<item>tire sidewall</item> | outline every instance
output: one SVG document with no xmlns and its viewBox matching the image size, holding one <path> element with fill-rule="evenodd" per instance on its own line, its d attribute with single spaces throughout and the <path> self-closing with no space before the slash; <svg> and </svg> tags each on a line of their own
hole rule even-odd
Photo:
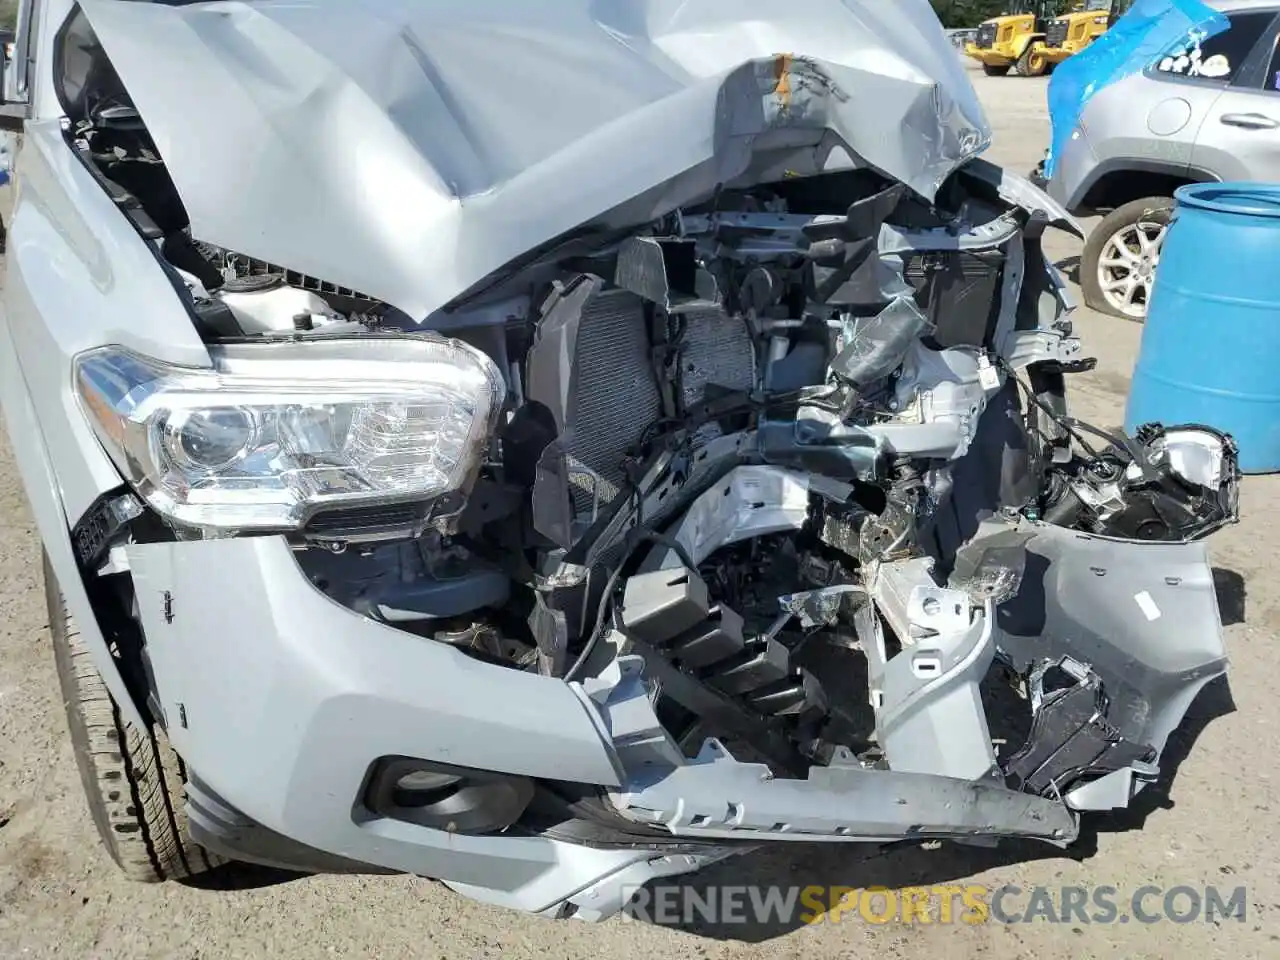
<svg viewBox="0 0 1280 960">
<path fill-rule="evenodd" d="M 43 559 L 45 590 L 49 613 L 49 628 L 59 686 L 63 701 L 77 769 L 92 819 L 104 844 L 108 846 L 110 855 L 118 861 L 119 855 L 108 812 L 101 793 L 101 785 L 93 774 L 92 750 L 85 716 L 81 707 L 86 685 L 84 680 L 75 671 L 70 644 L 69 617 L 53 571 L 46 555 Z M 105 688 L 100 679 L 93 679 Z"/>
<path fill-rule="evenodd" d="M 123 718 L 69 613 L 46 554 L 44 568 L 52 647 L 76 762 L 88 806 L 104 847 L 126 876 L 135 881 L 150 882 L 191 877 L 223 862 L 192 842 L 188 829 L 184 793 L 186 770 L 159 727 L 136 728 Z"/>
<path fill-rule="evenodd" d="M 1046 71 L 1043 69 L 1038 72 L 1033 71 L 1031 67 L 1031 61 L 1034 54 L 1035 42 L 1029 44 L 1019 58 L 1016 65 L 1016 70 L 1019 75 L 1030 78 L 1031 77 L 1042 76 Z"/>
<path fill-rule="evenodd" d="M 1083 247 L 1080 264 L 1079 281 L 1086 305 L 1100 313 L 1140 323 L 1144 318 L 1131 317 L 1119 311 L 1108 302 L 1098 280 L 1098 265 L 1104 247 L 1118 232 L 1141 221 L 1166 224 L 1171 223 L 1175 202 L 1171 197 L 1152 196 L 1135 200 L 1118 207 L 1100 221 L 1090 233 Z"/>
</svg>

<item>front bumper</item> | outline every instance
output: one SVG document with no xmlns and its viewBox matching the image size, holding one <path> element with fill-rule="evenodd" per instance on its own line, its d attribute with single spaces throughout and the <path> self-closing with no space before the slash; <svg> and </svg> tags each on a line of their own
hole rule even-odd
<svg viewBox="0 0 1280 960">
<path fill-rule="evenodd" d="M 1069 44 L 1061 47 L 1042 47 L 1041 53 L 1047 63 L 1054 65 L 1060 64 L 1071 57 L 1078 51 Z"/>
<path fill-rule="evenodd" d="M 1075 838 L 1078 823 L 1069 803 L 1008 789 L 988 775 L 971 780 L 931 772 L 932 760 L 912 748 L 911 722 L 926 719 L 924 703 L 945 693 L 927 685 L 903 694 L 901 770 L 869 770 L 838 758 L 801 780 L 774 779 L 763 766 L 739 762 L 713 740 L 692 760 L 673 751 L 654 715 L 638 657 L 620 657 L 600 676 L 580 685 L 476 662 L 450 647 L 378 624 L 332 602 L 306 580 L 283 539 L 265 537 L 128 546 L 125 550 L 133 575 L 159 702 L 171 740 L 193 774 L 189 811 L 197 829 L 237 824 L 282 838 L 353 866 L 431 876 L 476 899 L 547 915 L 599 919 L 618 911 L 633 888 L 653 878 L 689 872 L 755 843 L 782 840 L 887 841 L 933 837 L 1020 836 L 1064 844 Z M 1224 669 L 1216 607 L 1202 545 L 1131 545 L 1093 540 L 1097 552 L 1067 550 L 1052 527 L 1043 548 L 1047 595 L 1069 597 L 1088 589 L 1105 563 L 1118 596 L 1145 588 L 1180 627 L 1172 640 L 1157 629 L 1121 653 L 1107 637 L 1124 616 L 1051 603 L 1043 623 L 1012 622 L 1013 648 L 1037 651 L 1033 634 L 1067 647 L 1082 634 L 1099 669 L 1119 668 L 1134 689 L 1132 731 L 1161 746 L 1200 687 Z M 373 815 L 360 804 L 371 764 L 388 756 L 404 756 L 529 777 L 598 785 L 628 821 L 661 831 L 666 840 L 603 849 L 518 830 L 471 836 Z M 955 709 L 971 709 L 973 671 L 961 663 L 945 676 Z M 1100 805 L 1124 805 L 1136 784 L 1110 784 Z M 972 638 L 975 651 L 1006 628 L 996 616 Z M 1124 562 L 1106 553 L 1124 548 L 1154 551 Z M 884 689 L 893 686 L 889 661 Z"/>
<path fill-rule="evenodd" d="M 965 46 L 965 54 L 970 57 L 987 66 L 1011 66 L 1015 61 L 991 48 L 983 48 L 968 42 Z"/>
<path fill-rule="evenodd" d="M 638 864 L 653 875 L 696 869 L 703 862 L 694 856 L 650 864 L 661 852 L 597 850 L 537 837 L 461 836 L 355 812 L 372 760 L 399 754 L 499 771 L 610 785 L 620 782 L 596 715 L 574 686 L 471 661 L 450 647 L 418 639 L 354 614 L 322 595 L 305 579 L 282 538 L 249 538 L 127 547 L 154 677 L 171 742 L 207 792 L 259 826 L 309 847 L 362 864 L 443 879 L 499 904 L 539 913 L 610 877 L 634 877 Z"/>
</svg>

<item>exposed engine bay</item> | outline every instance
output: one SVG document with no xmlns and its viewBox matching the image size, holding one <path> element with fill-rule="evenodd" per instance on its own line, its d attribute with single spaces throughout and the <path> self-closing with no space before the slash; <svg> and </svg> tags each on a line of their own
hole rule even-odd
<svg viewBox="0 0 1280 960">
<path fill-rule="evenodd" d="M 727 771 L 718 788 L 764 766 L 770 779 L 808 781 L 830 793 L 854 771 L 918 774 L 1019 791 L 1079 810 L 1118 807 L 1157 775 L 1160 750 L 1196 690 L 1226 667 L 1203 615 L 1207 570 L 1198 541 L 1238 517 L 1236 451 L 1231 438 L 1201 425 L 1149 425 L 1132 437 L 1073 420 L 1065 402 L 1069 378 L 1092 368 L 1071 328 L 1069 300 L 1041 245 L 1045 230 L 1067 225 L 991 165 L 974 159 L 947 178 L 932 200 L 864 165 L 724 187 L 646 223 L 570 234 L 495 273 L 425 319 L 339 284 L 209 243 L 194 235 L 148 130 L 87 33 L 69 42 L 87 55 L 72 138 L 82 156 L 155 248 L 210 350 L 266 340 L 298 344 L 359 337 L 453 338 L 486 355 L 506 385 L 502 420 L 470 485 L 445 501 L 319 512 L 291 537 L 299 565 L 317 588 L 351 610 L 489 662 L 579 683 L 607 719 L 625 769 L 685 773 L 635 778 L 593 810 L 618 838 L 636 831 L 724 837 L 741 830 L 848 837 L 1014 835 L 1069 842 L 1074 823 L 975 803 L 964 822 L 944 781 L 916 783 L 938 801 L 935 818 L 896 823 L 892 795 L 917 782 L 897 779 L 853 813 L 814 794 L 794 806 L 729 802 L 688 771 Z M 1022 739 L 997 749 L 986 691 L 1008 679 L 1023 710 Z M 207 533 L 175 527 L 179 539 Z"/>
</svg>

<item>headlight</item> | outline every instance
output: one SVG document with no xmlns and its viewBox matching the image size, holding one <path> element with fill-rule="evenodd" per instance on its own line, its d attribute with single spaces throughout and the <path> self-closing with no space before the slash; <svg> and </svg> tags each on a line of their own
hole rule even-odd
<svg viewBox="0 0 1280 960">
<path fill-rule="evenodd" d="M 317 513 L 397 503 L 424 503 L 470 487 L 505 399 L 504 382 L 496 366 L 485 355 L 460 342 L 425 336 L 370 337 L 211 346 L 212 369 L 177 368 L 115 346 L 92 351 L 76 359 L 75 385 L 82 404 L 100 440 L 119 469 L 152 508 L 176 523 L 216 531 L 298 529 Z M 462 505 L 458 496 L 450 502 L 454 512 Z"/>
</svg>

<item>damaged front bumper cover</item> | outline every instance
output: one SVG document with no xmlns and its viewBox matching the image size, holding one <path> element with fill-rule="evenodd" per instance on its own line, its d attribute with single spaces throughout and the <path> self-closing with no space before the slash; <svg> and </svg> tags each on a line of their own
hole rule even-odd
<svg viewBox="0 0 1280 960">
<path fill-rule="evenodd" d="M 1121 806 L 1155 772 L 1156 755 L 1200 688 L 1226 668 L 1204 544 L 1134 544 L 1042 527 L 1029 545 L 1027 583 L 1050 599 L 1038 624 L 982 604 L 974 622 L 979 633 L 958 658 L 896 695 L 885 678 L 885 755 L 908 769 L 872 769 L 841 749 L 797 779 L 776 776 L 763 764 L 741 761 L 717 738 L 689 758 L 673 743 L 656 717 L 644 659 L 625 655 L 581 685 L 478 662 L 445 645 L 418 639 L 339 607 L 308 583 L 281 537 L 135 545 L 124 548 L 135 580 L 167 729 L 193 774 L 188 803 L 194 836 L 207 847 L 235 857 L 303 868 L 408 872 L 433 877 L 476 899 L 550 916 L 602 919 L 621 909 L 632 888 L 658 877 L 682 874 L 767 841 L 880 841 L 1021 837 L 1068 845 L 1078 834 L 1077 810 Z M 1010 788 L 996 761 L 980 775 L 951 776 L 893 732 L 904 714 L 936 719 L 940 698 L 963 736 L 984 737 L 973 648 L 984 658 L 1090 661 L 1112 698 L 1105 728 L 1151 751 L 1063 796 L 1051 788 L 1038 793 Z M 632 844 L 578 842 L 516 824 L 500 832 L 471 834 L 378 815 L 364 806 L 371 769 L 386 757 L 410 757 L 521 778 L 593 785 L 639 834 Z M 1121 649 L 1109 639 L 1124 613 L 1074 601 L 1083 583 L 1103 583 L 1114 602 L 1154 606 L 1161 613 Z M 1051 748 L 1020 769 L 1028 782 L 1062 751 Z M 995 758 L 988 739 L 976 765 Z M 1060 695 L 1056 690 L 1042 697 L 1042 713 Z"/>
<path fill-rule="evenodd" d="M 626 759 L 627 780 L 612 798 L 620 811 L 636 821 L 662 825 L 675 835 L 692 839 L 776 839 L 889 841 L 998 835 L 1068 843 L 1077 836 L 1076 819 L 1063 803 L 1013 791 L 993 782 L 977 782 L 930 774 L 866 769 L 848 754 L 838 755 L 829 766 L 811 768 L 807 779 L 777 779 L 766 765 L 738 762 L 718 740 L 708 739 L 696 758 L 686 759 L 665 740 L 666 734 L 649 709 L 642 657 L 617 659 L 605 676 L 586 685 L 606 720 L 615 750 Z"/>
</svg>

